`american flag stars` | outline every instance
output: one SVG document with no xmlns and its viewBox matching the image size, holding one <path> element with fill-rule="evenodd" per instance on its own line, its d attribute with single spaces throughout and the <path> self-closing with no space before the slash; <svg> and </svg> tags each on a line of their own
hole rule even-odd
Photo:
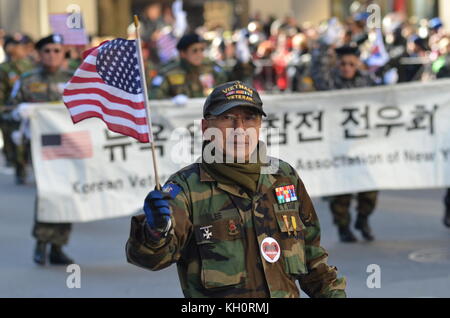
<svg viewBox="0 0 450 318">
<path fill-rule="evenodd" d="M 142 87 L 138 63 L 135 43 L 133 41 L 129 41 L 122 39 L 118 39 L 111 41 L 100 47 L 97 59 L 97 68 L 99 74 L 106 84 L 122 89 L 127 92 L 133 94 L 137 94 L 142 92 Z"/>
</svg>

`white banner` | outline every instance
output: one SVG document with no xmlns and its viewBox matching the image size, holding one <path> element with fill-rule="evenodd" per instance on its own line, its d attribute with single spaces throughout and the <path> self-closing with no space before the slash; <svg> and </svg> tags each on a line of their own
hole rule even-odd
<svg viewBox="0 0 450 318">
<path fill-rule="evenodd" d="M 266 138 L 271 154 L 288 162 L 297 169 L 312 197 L 373 190 L 398 189 L 438 188 L 450 186 L 450 81 L 437 81 L 426 84 L 421 83 L 374 88 L 316 93 L 269 96 L 262 96 L 268 116 L 263 126 L 270 129 Z M 38 220 L 46 222 L 83 222 L 132 214 L 140 210 L 147 193 L 154 188 L 151 154 L 148 145 L 140 144 L 133 139 L 109 132 L 100 120 L 92 118 L 74 126 L 64 105 L 39 105 L 35 106 L 31 116 L 33 162 L 38 186 Z M 162 182 L 181 168 L 195 161 L 201 153 L 200 122 L 204 99 L 193 99 L 184 107 L 173 106 L 170 102 L 150 101 L 158 156 L 158 163 Z"/>
</svg>

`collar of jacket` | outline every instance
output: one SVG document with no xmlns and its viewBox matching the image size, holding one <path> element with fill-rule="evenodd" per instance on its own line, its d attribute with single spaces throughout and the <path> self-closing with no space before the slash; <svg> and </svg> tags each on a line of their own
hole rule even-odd
<svg viewBox="0 0 450 318">
<path fill-rule="evenodd" d="M 42 65 L 40 66 L 39 67 L 39 73 L 43 74 L 43 75 L 51 77 L 56 76 L 62 72 L 63 70 L 63 68 L 61 67 L 55 72 L 51 72 L 46 68 Z"/>
<path fill-rule="evenodd" d="M 188 72 L 197 72 L 201 69 L 199 68 L 201 67 L 195 66 L 191 64 L 186 60 L 182 58 L 180 58 L 180 66 Z"/>
<path fill-rule="evenodd" d="M 356 71 L 355 76 L 351 79 L 347 79 L 343 78 L 340 74 L 340 72 L 338 68 L 335 68 L 334 71 L 335 76 L 336 76 L 343 82 L 354 82 L 358 80 L 360 78 L 364 78 L 366 75 L 367 74 L 360 70 L 358 70 Z"/>
<path fill-rule="evenodd" d="M 213 182 L 217 183 L 217 187 L 222 190 L 232 195 L 242 198 L 248 199 L 252 199 L 244 190 L 237 186 L 220 183 L 210 176 L 202 166 L 203 165 L 199 164 L 199 168 L 200 182 Z M 253 199 L 257 200 L 265 194 L 261 192 L 261 186 L 263 185 L 267 188 L 271 188 L 277 181 L 276 176 L 280 175 L 282 171 L 278 170 L 275 174 L 261 174 L 258 184 L 258 189 L 256 195 Z"/>
<path fill-rule="evenodd" d="M 33 66 L 32 61 L 28 58 L 23 58 L 25 59 L 15 60 L 11 60 L 6 63 L 9 63 L 9 67 L 14 71 L 18 73 L 23 73 L 33 68 Z"/>
</svg>

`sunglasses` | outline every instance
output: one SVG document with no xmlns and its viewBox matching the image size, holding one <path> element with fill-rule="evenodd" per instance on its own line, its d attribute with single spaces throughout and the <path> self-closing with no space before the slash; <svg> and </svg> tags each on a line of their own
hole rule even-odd
<svg viewBox="0 0 450 318">
<path fill-rule="evenodd" d="M 349 62 L 341 62 L 340 65 L 342 67 L 348 66 L 352 67 L 356 67 L 356 64 Z"/>
<path fill-rule="evenodd" d="M 205 50 L 205 48 L 201 47 L 203 48 L 198 47 L 200 48 L 193 48 L 189 51 L 192 51 L 190 52 L 195 54 L 199 53 L 203 53 Z"/>
<path fill-rule="evenodd" d="M 52 53 L 52 52 L 57 54 L 61 52 L 61 49 L 46 49 L 42 51 L 47 54 Z"/>
<path fill-rule="evenodd" d="M 253 114 L 247 114 L 243 116 L 238 116 L 230 114 L 227 115 L 212 116 L 208 116 L 207 120 L 216 120 L 219 124 L 223 126 L 234 127 L 234 126 L 238 120 L 241 120 L 245 128 L 246 127 L 253 127 L 260 123 L 262 118 L 261 119 L 261 115 Z"/>
</svg>

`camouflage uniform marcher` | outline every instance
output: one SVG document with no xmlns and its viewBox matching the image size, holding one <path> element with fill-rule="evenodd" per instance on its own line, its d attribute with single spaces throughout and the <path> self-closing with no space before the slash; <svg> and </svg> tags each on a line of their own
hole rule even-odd
<svg viewBox="0 0 450 318">
<path fill-rule="evenodd" d="M 331 67 L 327 60 L 328 57 L 323 48 L 313 52 L 312 73 L 315 88 L 320 91 L 342 89 L 346 89 L 367 87 L 376 85 L 372 77 L 357 69 L 354 77 L 350 79 L 346 79 L 342 77 L 339 69 L 335 67 Z M 357 240 L 348 228 L 351 221 L 350 210 L 351 201 L 354 196 L 353 194 L 345 194 L 329 198 L 330 208 L 333 216 L 334 222 L 338 227 L 341 240 L 345 242 L 353 242 Z M 368 219 L 375 209 L 378 195 L 377 191 L 370 191 L 356 194 L 356 198 L 358 203 L 357 208 L 358 215 L 355 227 L 361 231 L 365 239 L 370 240 L 374 240 L 368 223 Z M 343 47 L 336 50 L 337 55 L 341 58 L 345 55 L 349 55 L 358 56 L 358 49 L 349 47 Z"/>
<path fill-rule="evenodd" d="M 204 97 L 210 94 L 214 87 L 227 81 L 227 76 L 224 70 L 217 64 L 205 59 L 203 52 L 204 50 L 204 41 L 198 34 L 187 34 L 182 37 L 177 45 L 177 49 L 180 55 L 179 61 L 175 61 L 165 66 L 159 71 L 159 75 L 153 78 L 150 98 L 157 99 L 165 99 L 184 95 L 189 98 L 197 98 Z"/>
<path fill-rule="evenodd" d="M 33 63 L 28 59 L 23 59 L 16 61 L 11 61 L 0 64 L 0 128 L 2 132 L 4 141 L 4 152 L 8 164 L 13 165 L 16 155 L 16 147 L 11 137 L 14 130 L 18 129 L 19 122 L 13 120 L 11 115 L 10 108 L 6 106 L 7 103 L 15 83 L 23 73 L 27 72 L 34 68 Z"/>
<path fill-rule="evenodd" d="M 127 259 L 130 263 L 153 271 L 163 269 L 176 262 L 183 294 L 188 298 L 196 297 L 245 298 L 280 297 L 293 298 L 300 297 L 296 282 L 300 284 L 301 289 L 311 297 L 345 297 L 346 278 L 337 278 L 337 268 L 327 265 L 328 254 L 320 245 L 320 225 L 311 200 L 302 181 L 294 169 L 287 163 L 271 159 L 274 164 L 279 163 L 274 173 L 258 173 L 253 192 L 230 179 L 222 180 L 211 172 L 211 166 L 203 162 L 198 162 L 183 169 L 170 177 L 163 189 L 172 199 L 167 201 L 172 227 L 161 236 L 155 236 L 149 226 L 149 215 L 144 205 L 145 214 L 132 218 L 130 236 L 126 246 Z M 221 112 L 227 112 L 228 107 L 246 107 L 234 98 L 243 91 L 222 92 L 229 82 L 215 89 L 211 95 L 222 94 L 233 100 L 227 104 L 217 101 Z M 276 189 L 290 186 L 297 199 L 287 203 L 279 202 Z M 271 238 L 278 242 L 277 255 L 279 259 L 267 259 L 265 242 Z M 258 94 L 253 88 L 250 95 Z M 153 191 L 150 195 L 161 192 Z M 260 100 L 258 95 L 253 99 Z M 234 106 L 228 106 L 235 101 Z"/>
<path fill-rule="evenodd" d="M 152 81 L 151 98 L 158 99 L 165 99 L 177 96 L 178 95 L 185 95 L 190 98 L 195 98 L 206 97 L 212 90 L 214 86 L 226 82 L 227 78 L 226 74 L 220 66 L 212 62 L 206 61 L 202 66 L 198 67 L 191 65 L 186 61 L 182 59 L 179 61 L 171 63 L 160 69 L 158 76 L 154 77 Z"/>
<path fill-rule="evenodd" d="M 61 101 L 64 86 L 71 78 L 73 74 L 72 72 L 62 69 L 55 73 L 49 73 L 43 67 L 39 67 L 22 75 L 16 84 L 17 86 L 11 97 L 9 104 L 13 105 L 17 105 L 21 103 L 36 103 L 57 102 Z M 29 142 L 25 141 L 23 145 L 17 147 L 16 177 L 22 180 L 26 178 L 26 166 L 30 156 Z"/>
<path fill-rule="evenodd" d="M 21 76 L 20 80 L 16 82 L 15 87 L 11 96 L 10 104 L 15 105 L 22 103 L 38 103 L 59 102 L 62 100 L 62 96 L 65 84 L 72 78 L 73 73 L 60 67 L 51 71 L 43 65 Z M 34 258 L 35 262 L 42 265 L 45 264 L 46 245 L 51 244 L 50 260 L 52 264 L 65 264 L 73 262 L 62 251 L 61 247 L 67 244 L 71 230 L 71 223 L 42 223 L 37 220 L 37 206 L 35 206 L 35 220 L 32 233 L 37 242 Z M 36 48 L 42 55 L 44 50 L 49 50 L 54 52 L 47 52 L 44 54 L 56 54 L 55 56 L 51 55 L 52 59 L 56 59 L 61 57 L 61 61 L 64 62 L 64 54 L 62 46 L 62 38 L 58 35 L 52 35 L 42 39 L 36 43 Z M 30 144 L 29 140 L 24 140 L 23 145 L 19 149 L 23 152 L 19 152 L 19 158 L 16 170 L 16 175 L 20 178 L 24 178 L 26 171 L 26 165 L 31 156 Z"/>
<path fill-rule="evenodd" d="M 375 81 L 369 74 L 357 69 L 355 77 L 350 80 L 345 79 L 341 77 L 338 69 L 330 64 L 329 58 L 324 48 L 313 51 L 311 72 L 316 90 L 322 91 L 329 90 L 345 89 L 369 87 L 376 85 Z"/>
<path fill-rule="evenodd" d="M 127 244 L 127 256 L 130 263 L 152 270 L 160 270 L 176 262 L 184 295 L 190 297 L 300 297 L 294 280 L 299 280 L 301 288 L 311 297 L 335 297 L 344 296 L 345 280 L 336 278 L 336 268 L 327 265 L 327 253 L 320 245 L 320 227 L 315 210 L 304 186 L 294 169 L 284 162 L 280 162 L 280 171 L 273 175 L 261 175 L 257 196 L 251 198 L 239 188 L 215 182 L 205 171 L 200 164 L 195 164 L 182 170 L 170 178 L 168 184 L 177 184 L 183 190 L 170 203 L 174 217 L 173 221 L 174 227 L 168 238 L 155 243 L 146 237 L 145 224 L 145 216 L 138 216 L 133 218 L 130 238 Z M 283 255 L 280 262 L 269 264 L 260 256 L 258 247 L 264 238 L 269 236 L 275 238 L 280 243 Z M 276 187 L 295 184 L 300 201 L 288 206 L 277 205 L 274 192 Z M 289 235 L 281 215 L 295 216 L 299 229 L 295 237 Z M 201 228 L 212 225 L 212 240 L 203 240 Z M 230 224 L 236 224 L 238 229 L 233 234 L 230 230 Z"/>
<path fill-rule="evenodd" d="M 15 105 L 26 102 L 33 103 L 58 102 L 62 100 L 63 87 L 71 78 L 73 74 L 65 69 L 53 74 L 47 72 L 42 68 L 38 68 L 23 75 L 18 82 L 20 86 L 16 95 L 14 96 L 12 101 Z M 47 242 L 59 246 L 67 245 L 71 230 L 71 224 L 67 223 L 42 223 L 35 220 L 33 231 L 33 235 L 38 241 Z M 17 162 L 16 175 L 20 178 L 25 178 L 26 174 L 26 166 L 30 156 L 30 144 L 28 140 L 23 145 L 18 147 L 19 154 Z"/>
</svg>

